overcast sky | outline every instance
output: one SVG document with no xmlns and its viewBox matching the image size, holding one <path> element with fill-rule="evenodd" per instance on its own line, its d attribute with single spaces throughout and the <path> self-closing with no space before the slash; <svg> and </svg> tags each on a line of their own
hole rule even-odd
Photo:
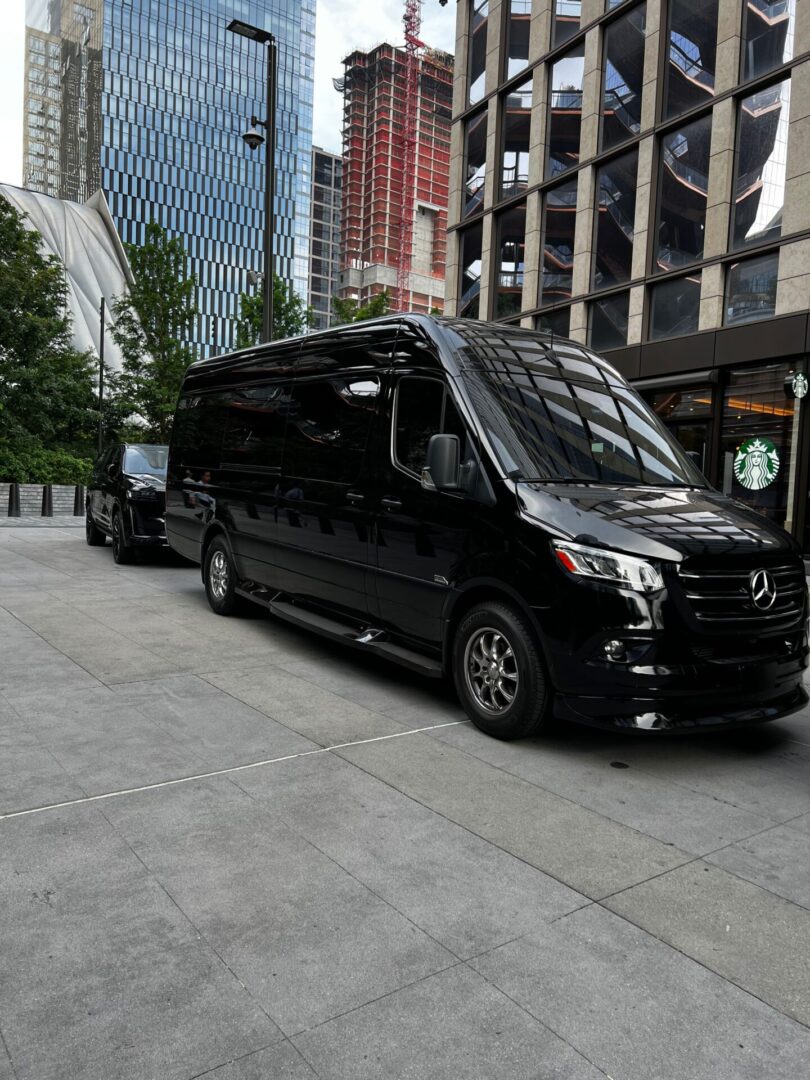
<svg viewBox="0 0 810 1080">
<path fill-rule="evenodd" d="M 403 42 L 402 18 L 403 0 L 317 0 L 315 84 L 314 143 L 337 153 L 341 148 L 341 98 L 332 85 L 332 79 L 342 74 L 341 59 L 355 48 L 367 49 L 385 40 L 397 45 Z M 24 22 L 25 0 L 0 0 L 3 22 L 0 38 L 0 182 L 20 185 L 22 166 L 22 102 L 24 59 Z M 453 52 L 456 9 L 455 0 L 442 7 L 437 0 L 424 0 L 422 39 L 428 45 Z"/>
</svg>

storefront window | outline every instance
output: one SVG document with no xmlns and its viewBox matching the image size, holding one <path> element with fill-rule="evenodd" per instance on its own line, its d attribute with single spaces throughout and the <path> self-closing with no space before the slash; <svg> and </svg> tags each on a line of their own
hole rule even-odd
<svg viewBox="0 0 810 1080">
<path fill-rule="evenodd" d="M 522 294 L 525 263 L 525 239 L 526 207 L 524 203 L 499 216 L 497 220 L 497 251 L 496 318 L 504 318 L 520 312 L 522 304 Z"/>
<path fill-rule="evenodd" d="M 551 304 L 571 298 L 573 271 L 577 192 L 577 180 L 574 178 L 546 192 L 544 203 L 542 270 L 539 303 Z"/>
<path fill-rule="evenodd" d="M 701 282 L 701 273 L 663 282 L 650 289 L 650 314 L 649 337 L 653 339 L 673 337 L 693 333 L 698 331 Z"/>
<path fill-rule="evenodd" d="M 708 459 L 713 411 L 713 391 L 711 386 L 705 385 L 696 387 L 674 387 L 642 391 L 642 395 L 654 411 L 675 436 L 697 466 L 706 476 L 709 465 Z"/>
<path fill-rule="evenodd" d="M 467 121 L 465 129 L 465 194 L 464 213 L 465 217 L 481 209 L 483 205 L 486 159 L 487 115 L 485 111 Z"/>
<path fill-rule="evenodd" d="M 736 249 L 778 238 L 781 234 L 786 172 L 791 84 L 788 79 L 742 100 L 739 105 L 732 234 L 732 248 Z"/>
<path fill-rule="evenodd" d="M 460 317 L 479 318 L 480 283 L 482 263 L 482 223 L 479 221 L 460 234 L 460 252 L 461 274 L 458 313 Z"/>
<path fill-rule="evenodd" d="M 627 344 L 627 338 L 629 307 L 629 292 L 625 292 L 593 302 L 590 306 L 590 346 L 597 351 L 620 347 Z"/>
<path fill-rule="evenodd" d="M 552 65 L 547 139 L 549 148 L 546 172 L 547 177 L 554 176 L 579 163 L 584 63 L 584 44 L 580 44 Z"/>
<path fill-rule="evenodd" d="M 552 48 L 564 43 L 580 29 L 581 9 L 581 0 L 555 0 L 554 9 L 554 18 L 552 39 Z"/>
<path fill-rule="evenodd" d="M 605 150 L 622 142 L 639 132 L 641 116 L 645 38 L 646 4 L 640 4 L 608 26 L 605 31 L 604 69 L 601 150 Z"/>
<path fill-rule="evenodd" d="M 768 255 L 731 264 L 727 270 L 725 309 L 724 325 L 733 325 L 775 316 L 776 296 L 778 276 L 778 251 Z"/>
<path fill-rule="evenodd" d="M 470 31 L 470 46 L 468 80 L 468 104 L 473 105 L 483 97 L 485 88 L 485 74 L 488 19 L 488 0 L 471 0 L 472 7 Z"/>
<path fill-rule="evenodd" d="M 631 278 L 634 235 L 638 152 L 634 150 L 610 162 L 599 170 L 597 188 L 598 198 L 593 288 L 599 289 L 627 281 Z"/>
<path fill-rule="evenodd" d="M 718 0 L 671 0 L 669 23 L 669 61 L 666 74 L 665 111 L 666 117 L 672 117 L 708 102 L 714 96 L 716 47 L 718 26 Z"/>
<path fill-rule="evenodd" d="M 508 20 L 505 78 L 510 78 L 527 66 L 529 57 L 529 42 L 532 0 L 510 0 Z"/>
<path fill-rule="evenodd" d="M 501 181 L 501 196 L 505 198 L 522 192 L 528 185 L 530 132 L 532 97 L 532 82 L 528 81 L 507 94 L 502 101 L 503 117 L 503 139 Z"/>
<path fill-rule="evenodd" d="M 749 0 L 746 7 L 743 36 L 744 80 L 753 79 L 788 62 L 794 56 L 794 40 L 797 0 Z"/>
<path fill-rule="evenodd" d="M 659 194 L 656 270 L 670 270 L 700 259 L 703 255 L 711 136 L 711 115 L 707 115 L 665 136 L 661 140 L 661 178 Z"/>
<path fill-rule="evenodd" d="M 799 403 L 786 395 L 785 383 L 795 366 L 787 362 L 731 371 L 724 396 L 721 438 L 720 485 L 723 492 L 763 513 L 778 525 L 791 529 L 793 524 L 790 506 L 792 502 L 798 456 Z"/>
</svg>

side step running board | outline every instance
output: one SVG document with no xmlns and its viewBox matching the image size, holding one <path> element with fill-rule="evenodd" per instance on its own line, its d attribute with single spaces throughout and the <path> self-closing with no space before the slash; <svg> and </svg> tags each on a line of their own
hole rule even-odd
<svg viewBox="0 0 810 1080">
<path fill-rule="evenodd" d="M 267 604 L 271 613 L 288 622 L 316 632 L 323 636 L 383 657 L 398 663 L 426 677 L 441 678 L 443 673 L 440 662 L 417 652 L 371 635 L 379 635 L 379 631 L 367 630 L 359 634 L 356 628 L 286 601 L 273 599 Z"/>
</svg>

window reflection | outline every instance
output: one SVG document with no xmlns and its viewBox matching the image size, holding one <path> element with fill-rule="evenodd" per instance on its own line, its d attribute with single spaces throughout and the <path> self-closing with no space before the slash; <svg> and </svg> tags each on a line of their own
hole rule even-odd
<svg viewBox="0 0 810 1080">
<path fill-rule="evenodd" d="M 501 195 L 505 198 L 525 190 L 528 183 L 531 110 L 532 104 L 532 82 L 528 81 L 506 95 L 502 102 L 503 114 L 503 140 L 501 182 Z"/>
<path fill-rule="evenodd" d="M 468 83 L 468 101 L 470 106 L 483 98 L 485 86 L 486 47 L 488 20 L 488 0 L 470 0 L 472 5 Z"/>
<path fill-rule="evenodd" d="M 750 259 L 730 265 L 727 272 L 725 311 L 725 325 L 732 325 L 772 317 L 775 313 L 777 284 L 778 276 L 778 252 L 761 257 Z"/>
<path fill-rule="evenodd" d="M 532 0 L 510 0 L 507 33 L 506 64 L 505 78 L 511 77 L 527 66 L 529 58 L 529 43 Z"/>
<path fill-rule="evenodd" d="M 568 337 L 570 330 L 570 308 L 567 307 L 553 311 L 540 313 L 535 320 L 535 328 L 539 331 L 550 332 L 553 336 Z"/>
<path fill-rule="evenodd" d="M 733 213 L 732 246 L 738 248 L 780 237 L 781 230 L 786 171 L 791 83 L 789 79 L 751 95 L 739 102 L 738 127 Z"/>
<path fill-rule="evenodd" d="M 608 26 L 605 31 L 605 51 L 601 145 L 603 150 L 616 145 L 638 133 L 640 128 L 642 97 L 646 15 L 646 4 L 641 4 Z"/>
<path fill-rule="evenodd" d="M 701 282 L 701 274 L 697 273 L 684 278 L 663 282 L 651 289 L 650 318 L 649 336 L 653 339 L 671 337 L 692 333 L 698 331 Z"/>
<path fill-rule="evenodd" d="M 565 183 L 548 191 L 544 200 L 543 245 L 540 304 L 549 304 L 572 298 L 572 288 L 577 191 L 577 179 L 573 178 Z"/>
<path fill-rule="evenodd" d="M 552 48 L 561 45 L 580 30 L 581 13 L 581 0 L 555 0 L 552 42 Z"/>
<path fill-rule="evenodd" d="M 638 152 L 633 150 L 599 169 L 597 188 L 598 194 L 596 244 L 593 287 L 599 289 L 630 280 L 632 269 Z"/>
<path fill-rule="evenodd" d="M 656 269 L 669 270 L 701 258 L 703 254 L 711 135 L 711 115 L 707 115 L 680 129 L 663 137 L 661 144 L 661 178 L 659 198 Z"/>
<path fill-rule="evenodd" d="M 797 0 L 746 0 L 743 38 L 744 80 L 753 79 L 788 62 L 793 57 Z"/>
<path fill-rule="evenodd" d="M 665 112 L 667 117 L 675 116 L 689 109 L 705 104 L 714 95 L 716 50 L 718 23 L 718 0 L 671 0 L 669 27 L 669 54 L 666 78 Z"/>
<path fill-rule="evenodd" d="M 487 113 L 483 112 L 467 122 L 465 138 L 465 197 L 464 216 L 468 216 L 483 207 L 485 176 L 487 127 Z"/>
<path fill-rule="evenodd" d="M 460 249 L 461 276 L 458 312 L 460 316 L 476 319 L 479 315 L 479 304 L 482 245 L 482 223 L 479 221 L 461 234 Z"/>
<path fill-rule="evenodd" d="M 552 67 L 548 128 L 549 153 L 546 174 L 552 177 L 579 163 L 584 63 L 584 43 L 580 45 L 559 59 Z"/>
<path fill-rule="evenodd" d="M 522 294 L 525 259 L 525 235 L 526 205 L 524 203 L 497 217 L 497 271 L 496 294 L 496 318 L 503 318 L 521 311 Z"/>
<path fill-rule="evenodd" d="M 629 315 L 629 291 L 594 301 L 590 306 L 590 344 L 593 349 L 599 351 L 623 346 L 627 344 L 628 319 Z"/>
</svg>

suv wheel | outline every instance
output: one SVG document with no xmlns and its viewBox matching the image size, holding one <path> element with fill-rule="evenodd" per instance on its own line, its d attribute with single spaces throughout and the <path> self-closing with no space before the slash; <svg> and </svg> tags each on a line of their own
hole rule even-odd
<svg viewBox="0 0 810 1080">
<path fill-rule="evenodd" d="M 457 629 L 453 645 L 453 669 L 456 688 L 461 703 L 474 724 L 488 735 L 507 740 L 535 735 L 548 724 L 551 689 L 540 653 L 533 636 L 522 615 L 503 603 L 487 602 L 475 607 L 465 615 Z"/>
<path fill-rule="evenodd" d="M 220 615 L 230 615 L 245 609 L 246 603 L 235 591 L 237 579 L 235 569 L 225 541 L 220 537 L 215 537 L 206 551 L 204 567 L 204 575 L 205 589 L 209 604 L 213 611 Z"/>
<path fill-rule="evenodd" d="M 134 561 L 135 555 L 133 548 L 126 541 L 122 516 L 119 510 L 115 510 L 112 519 L 112 541 L 113 557 L 116 564 L 121 565 L 129 565 Z"/>
<path fill-rule="evenodd" d="M 103 546 L 106 542 L 106 535 L 97 528 L 93 519 L 89 505 L 86 508 L 86 541 L 89 546 Z"/>
</svg>

